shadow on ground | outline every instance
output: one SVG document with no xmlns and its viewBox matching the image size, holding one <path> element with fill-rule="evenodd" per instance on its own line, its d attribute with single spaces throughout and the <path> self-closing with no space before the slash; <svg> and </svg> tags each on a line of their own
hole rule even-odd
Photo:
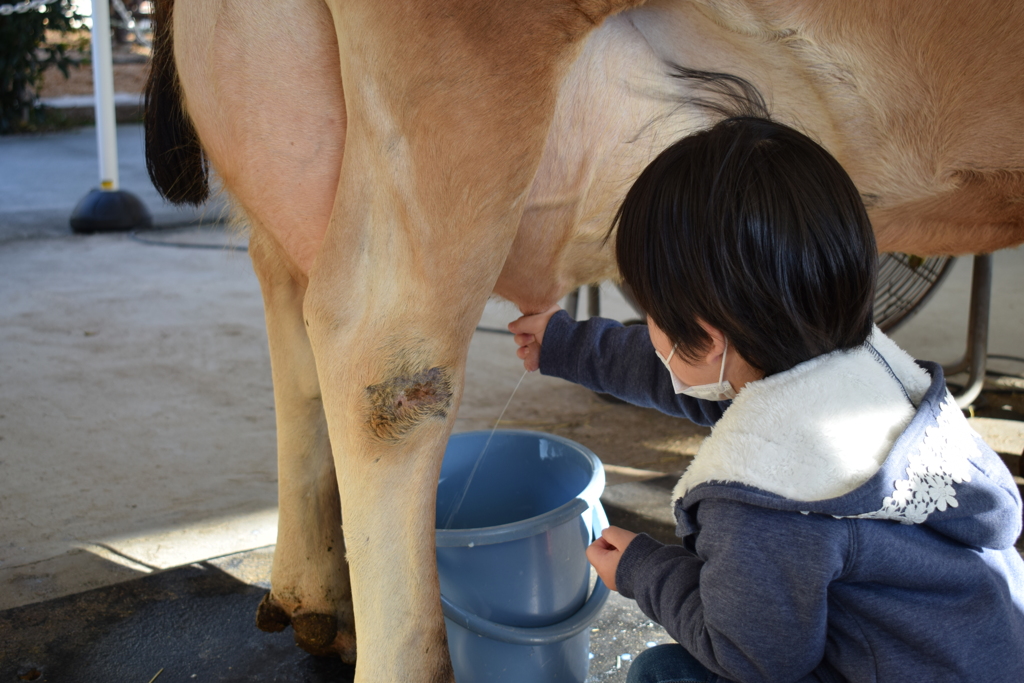
<svg viewBox="0 0 1024 683">
<path fill-rule="evenodd" d="M 0 681 L 148 683 L 219 682 L 313 683 L 353 681 L 355 670 L 336 659 L 311 657 L 294 645 L 290 630 L 271 635 L 255 629 L 254 614 L 265 589 L 242 582 L 208 563 L 201 563 L 66 597 L 0 612 Z"/>
</svg>

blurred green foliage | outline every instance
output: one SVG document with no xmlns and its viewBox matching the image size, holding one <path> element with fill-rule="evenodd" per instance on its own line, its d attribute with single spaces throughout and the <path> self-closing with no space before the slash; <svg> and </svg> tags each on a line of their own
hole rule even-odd
<svg viewBox="0 0 1024 683">
<path fill-rule="evenodd" d="M 44 108 L 39 106 L 37 93 L 45 70 L 55 66 L 67 78 L 69 67 L 87 61 L 74 55 L 88 51 L 88 34 L 81 29 L 81 16 L 75 13 L 70 0 L 59 0 L 40 9 L 0 17 L 0 134 L 35 131 L 45 127 L 50 118 Z M 0 0 L 4 4 L 12 3 Z"/>
</svg>

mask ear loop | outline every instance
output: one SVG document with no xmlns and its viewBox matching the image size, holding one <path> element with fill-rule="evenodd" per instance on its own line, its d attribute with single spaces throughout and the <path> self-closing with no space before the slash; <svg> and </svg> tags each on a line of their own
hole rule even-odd
<svg viewBox="0 0 1024 683">
<path fill-rule="evenodd" d="M 676 345 L 674 345 L 671 350 L 667 358 L 661 355 L 660 351 L 658 351 L 655 347 L 654 351 L 656 355 L 665 367 L 670 374 L 674 374 L 671 369 L 670 364 L 671 359 L 674 355 L 676 349 Z"/>
<path fill-rule="evenodd" d="M 723 382 L 725 361 L 728 348 L 728 341 L 729 340 L 725 339 L 725 345 L 723 351 L 723 358 L 720 370 L 719 385 L 721 386 Z"/>
</svg>

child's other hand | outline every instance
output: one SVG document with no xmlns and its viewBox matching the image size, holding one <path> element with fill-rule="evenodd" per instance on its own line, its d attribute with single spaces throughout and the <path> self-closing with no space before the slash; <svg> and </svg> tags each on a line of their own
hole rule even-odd
<svg viewBox="0 0 1024 683">
<path fill-rule="evenodd" d="M 525 315 L 509 324 L 508 329 L 515 334 L 514 340 L 518 347 L 517 356 L 524 361 L 524 368 L 528 371 L 533 371 L 539 369 L 540 352 L 544 333 L 551 317 L 562 308 L 556 305 L 541 313 Z"/>
<path fill-rule="evenodd" d="M 617 590 L 615 582 L 616 571 L 624 551 L 637 534 L 618 527 L 611 526 L 603 530 L 601 537 L 597 539 L 588 547 L 586 554 L 588 559 L 606 586 L 612 590 Z"/>
</svg>

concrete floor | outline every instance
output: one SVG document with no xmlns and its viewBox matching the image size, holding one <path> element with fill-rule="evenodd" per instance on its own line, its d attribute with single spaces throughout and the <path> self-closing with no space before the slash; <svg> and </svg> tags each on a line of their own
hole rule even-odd
<svg viewBox="0 0 1024 683">
<path fill-rule="evenodd" d="M 126 235 L 72 236 L 65 222 L 75 203 L 96 182 L 94 131 L 0 139 L 0 610 L 9 610 L 149 575 L 154 572 L 267 547 L 276 539 L 276 494 L 273 408 L 260 294 L 246 254 L 232 249 L 179 248 L 181 244 L 241 246 L 242 240 L 215 226 L 182 228 L 144 235 L 145 243 Z M 533 373 L 524 379 L 501 425 L 554 432 L 589 446 L 608 466 L 612 485 L 681 472 L 707 431 L 647 410 L 605 402 L 584 389 Z M 471 345 L 465 396 L 456 430 L 490 429 L 523 373 L 509 336 L 479 330 Z M 946 363 L 957 360 L 965 346 L 971 259 L 961 259 L 932 301 L 893 337 L 913 355 Z M 1024 358 L 1024 248 L 996 253 L 990 352 Z M 122 185 L 143 198 L 161 226 L 189 224 L 220 213 L 218 208 L 186 213 L 162 204 L 149 184 L 141 160 L 141 127 L 119 127 Z M 1024 450 L 1024 408 L 1002 394 L 986 392 L 987 411 L 973 422 L 995 449 L 1012 456 Z M 518 314 L 509 304 L 490 302 L 480 326 L 501 329 Z M 602 287 L 603 314 L 621 319 L 634 316 L 611 287 Z M 624 680 L 623 669 L 605 663 L 614 646 L 599 653 L 606 681 Z M 1024 361 L 992 361 L 992 368 L 1011 374 L 1024 374 Z M 639 634 L 647 620 L 627 610 L 618 620 Z"/>
<path fill-rule="evenodd" d="M 294 645 L 290 631 L 267 634 L 254 628 L 253 613 L 267 588 L 272 549 L 265 548 L 189 565 L 96 589 L 0 612 L 0 681 L 34 680 L 40 683 L 67 681 L 129 683 L 343 683 L 353 681 L 355 669 L 334 658 L 311 657 Z M 589 630 L 589 651 L 574 650 L 575 657 L 589 657 L 588 683 L 622 683 L 633 656 L 653 645 L 672 641 L 663 630 L 638 612 L 635 603 L 613 593 Z"/>
</svg>

